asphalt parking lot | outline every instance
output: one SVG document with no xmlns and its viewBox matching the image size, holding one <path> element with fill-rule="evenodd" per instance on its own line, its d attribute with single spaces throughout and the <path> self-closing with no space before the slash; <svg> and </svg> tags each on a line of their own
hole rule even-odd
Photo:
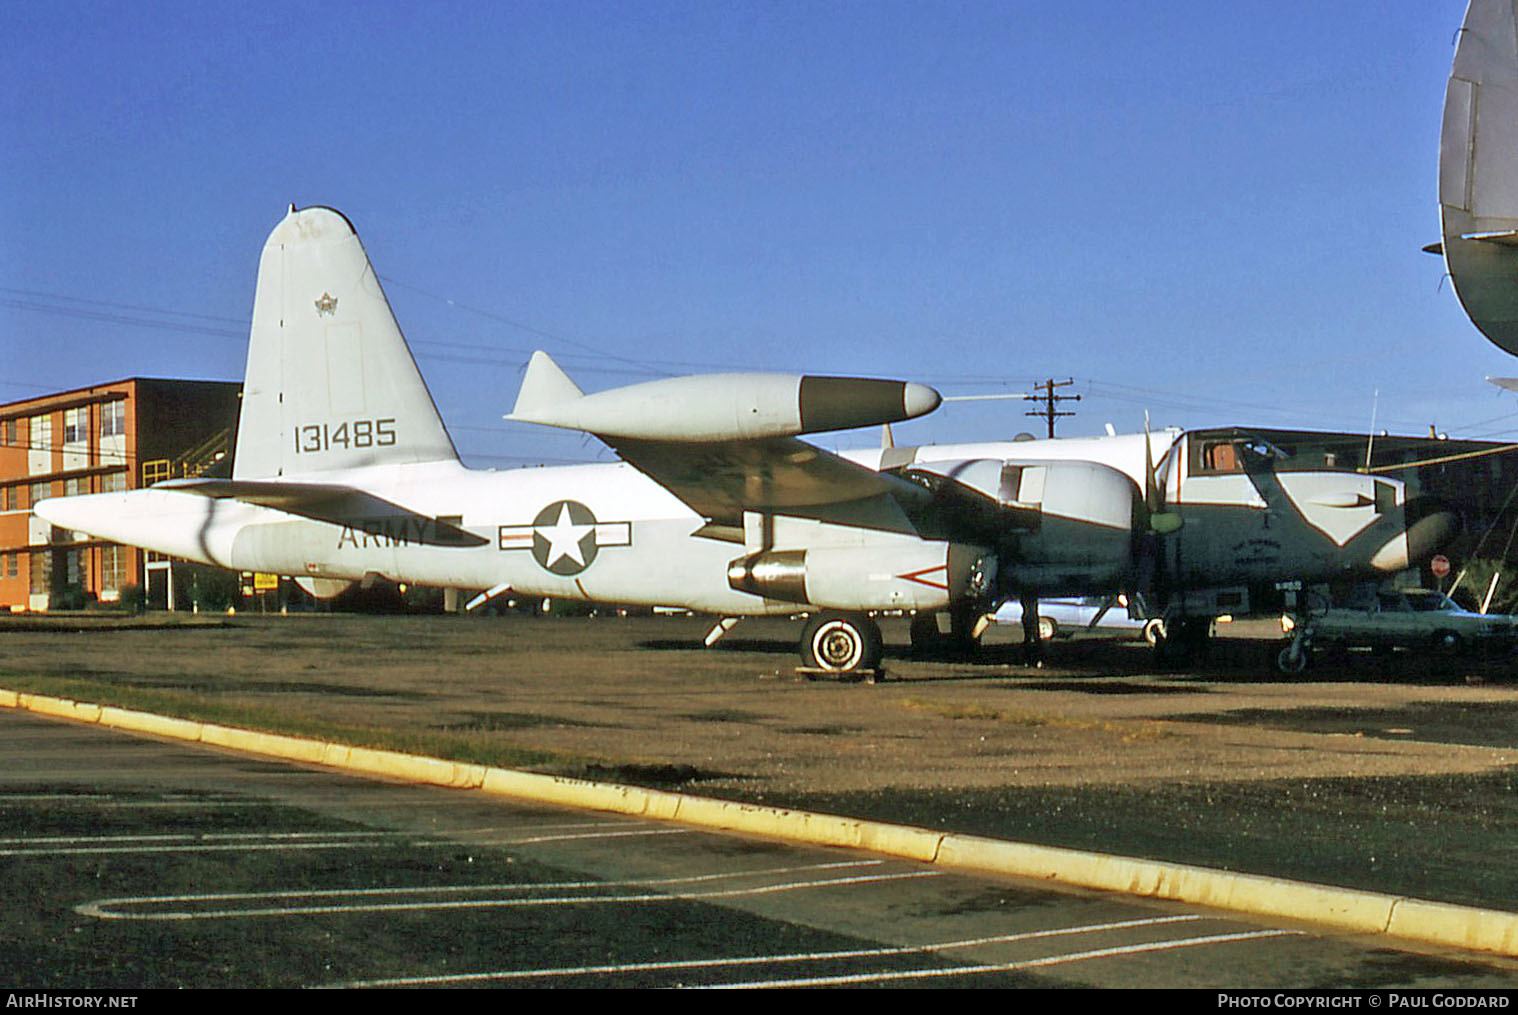
<svg viewBox="0 0 1518 1015">
<path fill-rule="evenodd" d="M 894 649 L 891 682 L 873 686 L 806 683 L 793 676 L 787 627 L 760 628 L 714 652 L 696 650 L 703 622 L 659 619 L 538 621 L 474 618 L 240 618 L 232 624 L 154 628 L 0 630 L 0 687 L 29 681 L 54 694 L 73 686 L 156 697 L 163 710 L 234 706 L 271 723 L 324 720 L 382 744 L 386 730 L 459 752 L 517 752 L 528 768 L 1282 876 L 1499 908 L 1518 908 L 1506 857 L 1518 831 L 1513 788 L 1515 690 L 1501 661 L 1478 660 L 1443 673 L 1403 658 L 1373 673 L 1343 672 L 1278 683 L 1250 665 L 1261 646 L 1223 642 L 1201 673 L 1154 673 L 1131 645 L 1093 641 L 1057 644 L 1046 668 L 1027 671 L 1006 658 L 966 662 L 911 659 Z M 457 798 L 386 786 L 409 803 L 331 804 L 350 791 L 321 790 L 315 803 L 268 790 L 311 781 L 310 773 L 240 758 L 214 790 L 137 777 L 139 762 L 110 761 L 76 777 L 66 762 L 104 731 L 82 731 L 80 744 L 12 766 L 0 827 L 11 840 L 90 835 L 87 844 L 13 843 L 7 866 L 29 865 L 26 911 L 42 919 L 62 897 L 61 925 L 11 927 L 20 970 L 70 969 L 67 985 L 345 983 L 484 973 L 526 982 L 546 961 L 498 956 L 501 938 L 543 938 L 533 922 L 510 930 L 428 929 L 427 962 L 365 963 L 331 943 L 336 965 L 315 958 L 339 919 L 399 926 L 419 914 L 491 913 L 482 923 L 561 908 L 579 915 L 547 933 L 594 939 L 608 903 L 467 900 L 460 893 L 481 885 L 566 885 L 626 883 L 700 909 L 692 941 L 729 922 L 730 900 L 696 899 L 660 879 L 732 875 L 669 847 L 709 835 L 639 832 L 607 840 L 622 859 L 631 840 L 658 842 L 653 855 L 682 857 L 672 869 L 537 854 L 532 824 L 575 822 L 534 812 L 524 827 L 470 815 L 504 857 L 466 849 L 475 839 L 458 831 Z M 927 952 L 880 951 L 1033 933 L 983 965 L 1050 960 L 1049 967 L 962 971 L 968 954 L 933 949 L 933 962 L 972 982 L 1109 982 L 1093 971 L 1109 960 L 1121 966 L 1160 938 L 1132 938 L 1137 926 L 1220 941 L 1159 948 L 1154 984 L 1217 985 L 1220 970 L 1249 973 L 1228 983 L 1512 985 L 1506 962 L 1330 941 L 1356 955 L 1323 964 L 1320 938 L 1288 960 L 1302 927 L 1189 926 L 1200 914 L 1167 909 L 1161 923 L 1079 931 L 1122 940 L 1031 955 L 1025 946 L 1077 929 L 1155 917 L 1095 896 L 1052 924 L 1023 918 L 1067 906 L 984 882 L 947 891 L 943 874 L 903 880 L 927 897 L 883 904 L 892 924 L 905 912 L 935 913 L 937 924 L 905 936 L 881 930 L 868 902 L 828 903 L 821 918 L 742 910 L 762 921 L 716 951 L 672 959 L 649 953 L 647 926 L 629 941 L 604 943 L 560 951 L 554 975 L 576 983 L 702 983 L 717 967 L 666 964 L 793 955 L 797 925 L 828 936 L 795 962 L 764 972 L 765 982 L 918 968 Z M 449 830 L 426 849 L 377 834 L 408 807 Z M 115 963 L 100 966 L 69 945 L 120 933 Z M 279 970 L 251 970 L 234 944 L 254 933 Z M 207 917 L 220 903 L 300 914 Z M 838 859 L 809 855 L 749 869 L 799 870 Z M 766 884 L 751 899 L 789 899 L 829 889 L 784 890 Z M 136 836 L 129 851 L 104 853 L 100 835 Z M 988 924 L 939 925 L 947 912 L 985 915 Z M 397 897 L 339 916 L 370 890 Z M 602 832 L 559 830 L 560 841 L 602 842 Z M 407 956 L 416 943 L 399 940 L 368 954 Z M 287 906 L 270 894 L 307 893 Z M 186 791 L 207 807 L 174 802 Z"/>
<path fill-rule="evenodd" d="M 635 986 L 771 986 L 804 985 L 1405 987 L 1483 989 L 1511 986 L 1518 962 L 1411 950 L 1198 910 L 999 879 L 966 877 L 898 860 L 708 833 L 648 821 L 483 800 L 463 793 L 371 781 L 19 714 L 0 714 L 0 922 L 4 928 L 0 976 L 19 988 L 131 990 L 162 987 Z"/>
</svg>

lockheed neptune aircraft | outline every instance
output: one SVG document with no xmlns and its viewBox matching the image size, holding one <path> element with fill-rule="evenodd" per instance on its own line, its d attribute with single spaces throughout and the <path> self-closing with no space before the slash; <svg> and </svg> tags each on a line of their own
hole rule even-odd
<svg viewBox="0 0 1518 1015">
<path fill-rule="evenodd" d="M 621 463 L 477 472 L 462 466 L 354 228 L 334 209 L 292 209 L 265 244 L 259 270 L 232 478 L 173 479 L 148 489 L 46 500 L 35 511 L 58 526 L 224 568 L 295 576 L 313 590 L 376 576 L 428 586 L 688 608 L 721 616 L 810 613 L 800 650 L 808 666 L 840 673 L 875 667 L 881 655 L 880 610 L 947 616 L 962 635 L 1006 598 L 1139 591 L 1164 612 L 1175 644 L 1274 583 L 1396 572 L 1433 549 L 1451 525 L 1447 513 L 1420 514 L 1396 480 L 1323 469 L 1296 469 L 1270 445 L 1237 431 L 903 448 L 839 455 L 799 439 L 804 434 L 901 421 L 934 410 L 941 396 L 928 386 L 902 381 L 747 373 L 669 378 L 586 395 L 542 352 L 533 355 L 510 419 L 586 431 L 616 449 Z"/>
</svg>

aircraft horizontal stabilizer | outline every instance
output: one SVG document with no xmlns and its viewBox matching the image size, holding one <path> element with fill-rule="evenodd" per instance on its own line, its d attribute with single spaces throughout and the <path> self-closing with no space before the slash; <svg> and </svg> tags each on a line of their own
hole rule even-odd
<svg viewBox="0 0 1518 1015">
<path fill-rule="evenodd" d="M 701 443 L 772 438 L 898 422 L 930 412 L 942 402 L 937 391 L 922 384 L 892 380 L 754 373 L 715 374 L 665 378 L 586 395 L 540 350 L 534 354 L 513 412 L 505 419 L 585 431 L 604 438 Z"/>
<path fill-rule="evenodd" d="M 448 521 L 423 515 L 362 490 L 344 485 L 266 481 L 213 479 L 186 479 L 162 482 L 153 488 L 196 494 L 215 499 L 229 499 L 278 510 L 319 521 L 387 534 L 402 534 L 411 542 L 433 546 L 472 547 L 484 545 L 489 541 Z"/>
<path fill-rule="evenodd" d="M 1518 230 L 1499 230 L 1495 231 L 1466 233 L 1461 236 L 1461 240 L 1477 241 L 1497 244 L 1512 247 L 1518 247 Z"/>
</svg>

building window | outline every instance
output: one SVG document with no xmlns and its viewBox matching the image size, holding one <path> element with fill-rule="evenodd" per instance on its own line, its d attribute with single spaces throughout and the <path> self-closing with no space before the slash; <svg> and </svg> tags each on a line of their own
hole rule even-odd
<svg viewBox="0 0 1518 1015">
<path fill-rule="evenodd" d="M 126 490 L 126 475 L 122 472 L 113 472 L 100 475 L 100 492 L 121 492 Z"/>
<path fill-rule="evenodd" d="M 18 577 L 19 571 L 18 554 L 14 553 L 4 555 L 3 561 L 4 567 L 4 576 L 8 579 L 14 579 Z"/>
<path fill-rule="evenodd" d="M 0 420 L 0 446 L 13 447 L 18 445 L 17 423 L 15 419 Z"/>
<path fill-rule="evenodd" d="M 45 552 L 34 552 L 29 554 L 30 590 L 32 594 L 45 594 L 50 591 L 49 587 L 51 574 L 51 553 Z"/>
<path fill-rule="evenodd" d="M 30 497 L 31 503 L 34 507 L 41 500 L 46 499 L 52 496 L 51 483 L 45 481 L 31 484 L 30 489 Z"/>
<path fill-rule="evenodd" d="M 0 489 L 0 511 L 11 511 L 20 509 L 21 487 L 8 486 Z"/>
<path fill-rule="evenodd" d="M 63 440 L 65 444 L 78 443 L 87 440 L 89 411 L 87 406 L 64 410 Z"/>
<path fill-rule="evenodd" d="M 100 579 L 102 592 L 118 592 L 124 583 L 126 550 L 121 546 L 112 544 L 101 547 Z"/>
<path fill-rule="evenodd" d="M 76 496 L 90 493 L 90 483 L 88 477 L 74 477 L 64 480 L 64 496 Z"/>
<path fill-rule="evenodd" d="M 119 400 L 101 404 L 101 436 L 106 437 L 125 434 L 126 410 L 126 404 L 124 400 Z"/>
<path fill-rule="evenodd" d="M 85 550 L 70 550 L 65 552 L 66 574 L 66 584 L 86 588 L 89 583 L 88 561 Z"/>
<path fill-rule="evenodd" d="M 52 450 L 52 420 L 50 415 L 42 415 L 31 418 L 31 430 L 30 449 L 36 451 L 43 451 Z"/>
</svg>

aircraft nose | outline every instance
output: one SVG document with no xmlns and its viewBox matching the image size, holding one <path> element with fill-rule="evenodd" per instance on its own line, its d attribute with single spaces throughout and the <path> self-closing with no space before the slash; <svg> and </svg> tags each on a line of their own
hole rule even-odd
<svg viewBox="0 0 1518 1015">
<path fill-rule="evenodd" d="M 1435 498 L 1419 498 L 1407 506 L 1409 558 L 1414 562 L 1421 562 L 1440 550 L 1459 533 L 1461 527 L 1459 516 L 1443 502 Z"/>
<path fill-rule="evenodd" d="M 1404 532 L 1390 540 L 1378 550 L 1371 560 L 1371 565 L 1381 571 L 1390 573 L 1403 570 L 1430 557 L 1459 532 L 1459 517 L 1437 498 L 1419 498 L 1407 503 L 1404 510 L 1406 525 Z"/>
</svg>

